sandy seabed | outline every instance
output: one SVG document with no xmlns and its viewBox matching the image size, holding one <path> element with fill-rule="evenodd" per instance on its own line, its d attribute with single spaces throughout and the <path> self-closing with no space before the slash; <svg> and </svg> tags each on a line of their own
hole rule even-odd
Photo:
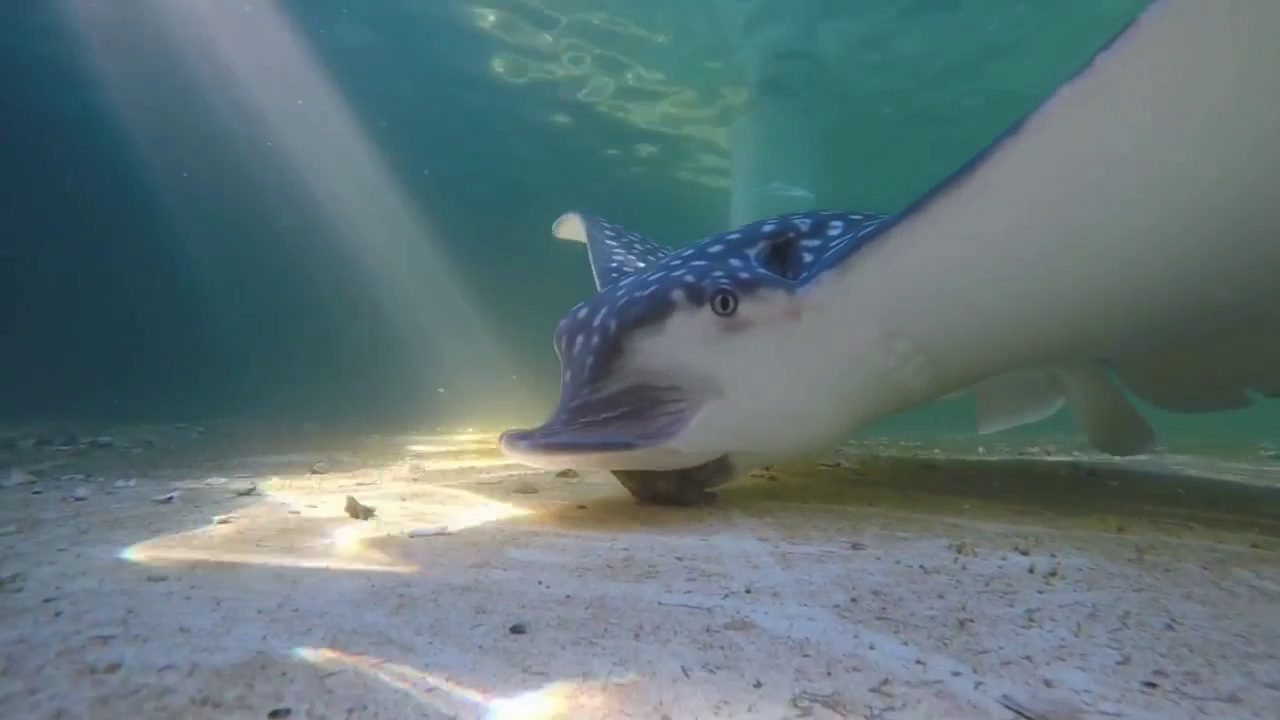
<svg viewBox="0 0 1280 720">
<path fill-rule="evenodd" d="M 1048 448 L 963 450 L 872 440 L 853 444 L 819 461 L 763 471 L 725 488 L 711 508 L 639 508 L 607 474 L 558 475 L 509 464 L 495 452 L 493 436 L 467 433 L 299 440 L 181 427 L 24 439 L 16 430 L 0 453 L 0 697 L 5 719 L 234 719 L 847 718 L 889 720 L 1151 718 L 1274 719 L 1280 687 L 1280 463 L 1152 457 L 1121 464 Z"/>
</svg>

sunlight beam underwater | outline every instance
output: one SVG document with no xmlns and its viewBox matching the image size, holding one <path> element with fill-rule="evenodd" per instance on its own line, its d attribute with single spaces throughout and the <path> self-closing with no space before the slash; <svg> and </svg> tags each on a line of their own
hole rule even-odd
<svg viewBox="0 0 1280 720">
<path fill-rule="evenodd" d="M 712 500 L 712 489 L 761 464 L 784 461 L 832 446 L 876 420 L 972 387 L 978 399 L 979 431 L 990 432 L 1042 419 L 1066 405 L 1093 446 L 1115 456 L 1143 454 L 1154 446 L 1154 432 L 1121 387 L 1156 407 L 1186 413 L 1244 408 L 1260 396 L 1280 396 L 1280 284 L 1273 280 L 1280 263 L 1280 206 L 1273 193 L 1280 184 L 1280 85 L 1273 74 L 1280 65 L 1280 4 L 1270 0 L 1155 0 L 1066 83 L 962 167 L 898 214 L 811 212 L 767 218 L 673 251 L 599 218 L 568 212 L 552 228 L 557 237 L 586 243 L 599 292 L 564 316 L 554 335 L 562 369 L 560 401 L 545 425 L 503 433 L 499 446 L 511 459 L 542 468 L 610 469 L 639 500 L 686 505 Z"/>
<path fill-rule="evenodd" d="M 455 379 L 473 379 L 487 387 L 498 383 L 512 406 L 523 402 L 510 380 L 517 374 L 508 359 L 513 356 L 447 259 L 439 234 L 419 211 L 308 43 L 277 3 L 253 4 L 151 0 L 139 6 L 72 0 L 70 15 L 93 52 L 96 68 L 144 148 L 157 128 L 172 124 L 163 99 L 139 86 L 137 74 L 163 60 L 152 58 L 139 59 L 118 36 L 138 26 L 131 18 L 143 12 L 171 35 L 193 71 L 191 81 L 203 84 L 211 111 L 224 114 L 225 122 L 238 125 L 259 144 L 261 155 L 282 160 L 296 184 L 310 194 L 311 206 L 341 238 L 347 257 L 367 278 L 365 284 L 421 366 L 438 368 L 437 377 L 424 378 L 419 392 L 434 405 L 459 403 L 463 412 L 482 399 L 462 393 L 440 394 L 437 389 Z"/>
</svg>

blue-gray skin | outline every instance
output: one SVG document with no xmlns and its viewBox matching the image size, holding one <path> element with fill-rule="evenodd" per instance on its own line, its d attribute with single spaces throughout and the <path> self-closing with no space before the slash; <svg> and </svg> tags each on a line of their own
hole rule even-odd
<svg viewBox="0 0 1280 720">
<path fill-rule="evenodd" d="M 765 288 L 794 292 L 863 247 L 890 216 L 882 213 L 821 210 L 770 217 L 704 239 L 677 251 L 594 216 L 573 213 L 563 216 L 557 228 L 568 220 L 586 246 L 599 293 L 567 312 L 555 331 L 554 343 L 562 368 L 560 400 L 551 418 L 539 428 L 507 431 L 500 440 L 503 450 L 515 456 L 626 452 L 655 445 L 681 431 L 693 412 L 687 391 L 658 377 L 620 387 L 609 387 L 612 366 L 623 354 L 625 337 L 668 319 L 680 306 L 692 305 L 724 317 L 733 315 L 740 299 Z M 610 469 L 638 501 L 660 504 L 703 504 L 715 498 L 708 490 L 732 480 L 739 471 L 726 456 L 677 469 Z"/>
</svg>

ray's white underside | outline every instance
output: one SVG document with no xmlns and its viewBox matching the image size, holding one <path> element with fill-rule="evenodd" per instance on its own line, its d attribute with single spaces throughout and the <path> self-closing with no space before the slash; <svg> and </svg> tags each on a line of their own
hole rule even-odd
<svg viewBox="0 0 1280 720">
<path fill-rule="evenodd" d="M 1280 41 L 1280 4 L 1271 0 L 1157 0 L 1128 31 L 975 166 L 908 211 L 897 224 L 847 263 L 824 278 L 811 294 L 833 346 L 816 350 L 854 359 L 844 410 L 833 404 L 832 413 L 854 427 L 1009 371 L 1104 358 L 1137 393 L 1170 409 L 1222 410 L 1251 391 L 1280 389 L 1280 285 L 1273 280 L 1280 265 L 1280 144 L 1273 139 L 1280 130 Z"/>
</svg>

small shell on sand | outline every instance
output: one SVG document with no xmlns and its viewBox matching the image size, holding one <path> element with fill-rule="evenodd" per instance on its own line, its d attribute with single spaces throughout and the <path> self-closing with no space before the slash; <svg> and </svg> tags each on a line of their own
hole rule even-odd
<svg viewBox="0 0 1280 720">
<path fill-rule="evenodd" d="M 419 538 L 451 534 L 448 526 L 441 525 L 429 526 L 411 529 L 406 533 L 409 538 Z"/>
</svg>

